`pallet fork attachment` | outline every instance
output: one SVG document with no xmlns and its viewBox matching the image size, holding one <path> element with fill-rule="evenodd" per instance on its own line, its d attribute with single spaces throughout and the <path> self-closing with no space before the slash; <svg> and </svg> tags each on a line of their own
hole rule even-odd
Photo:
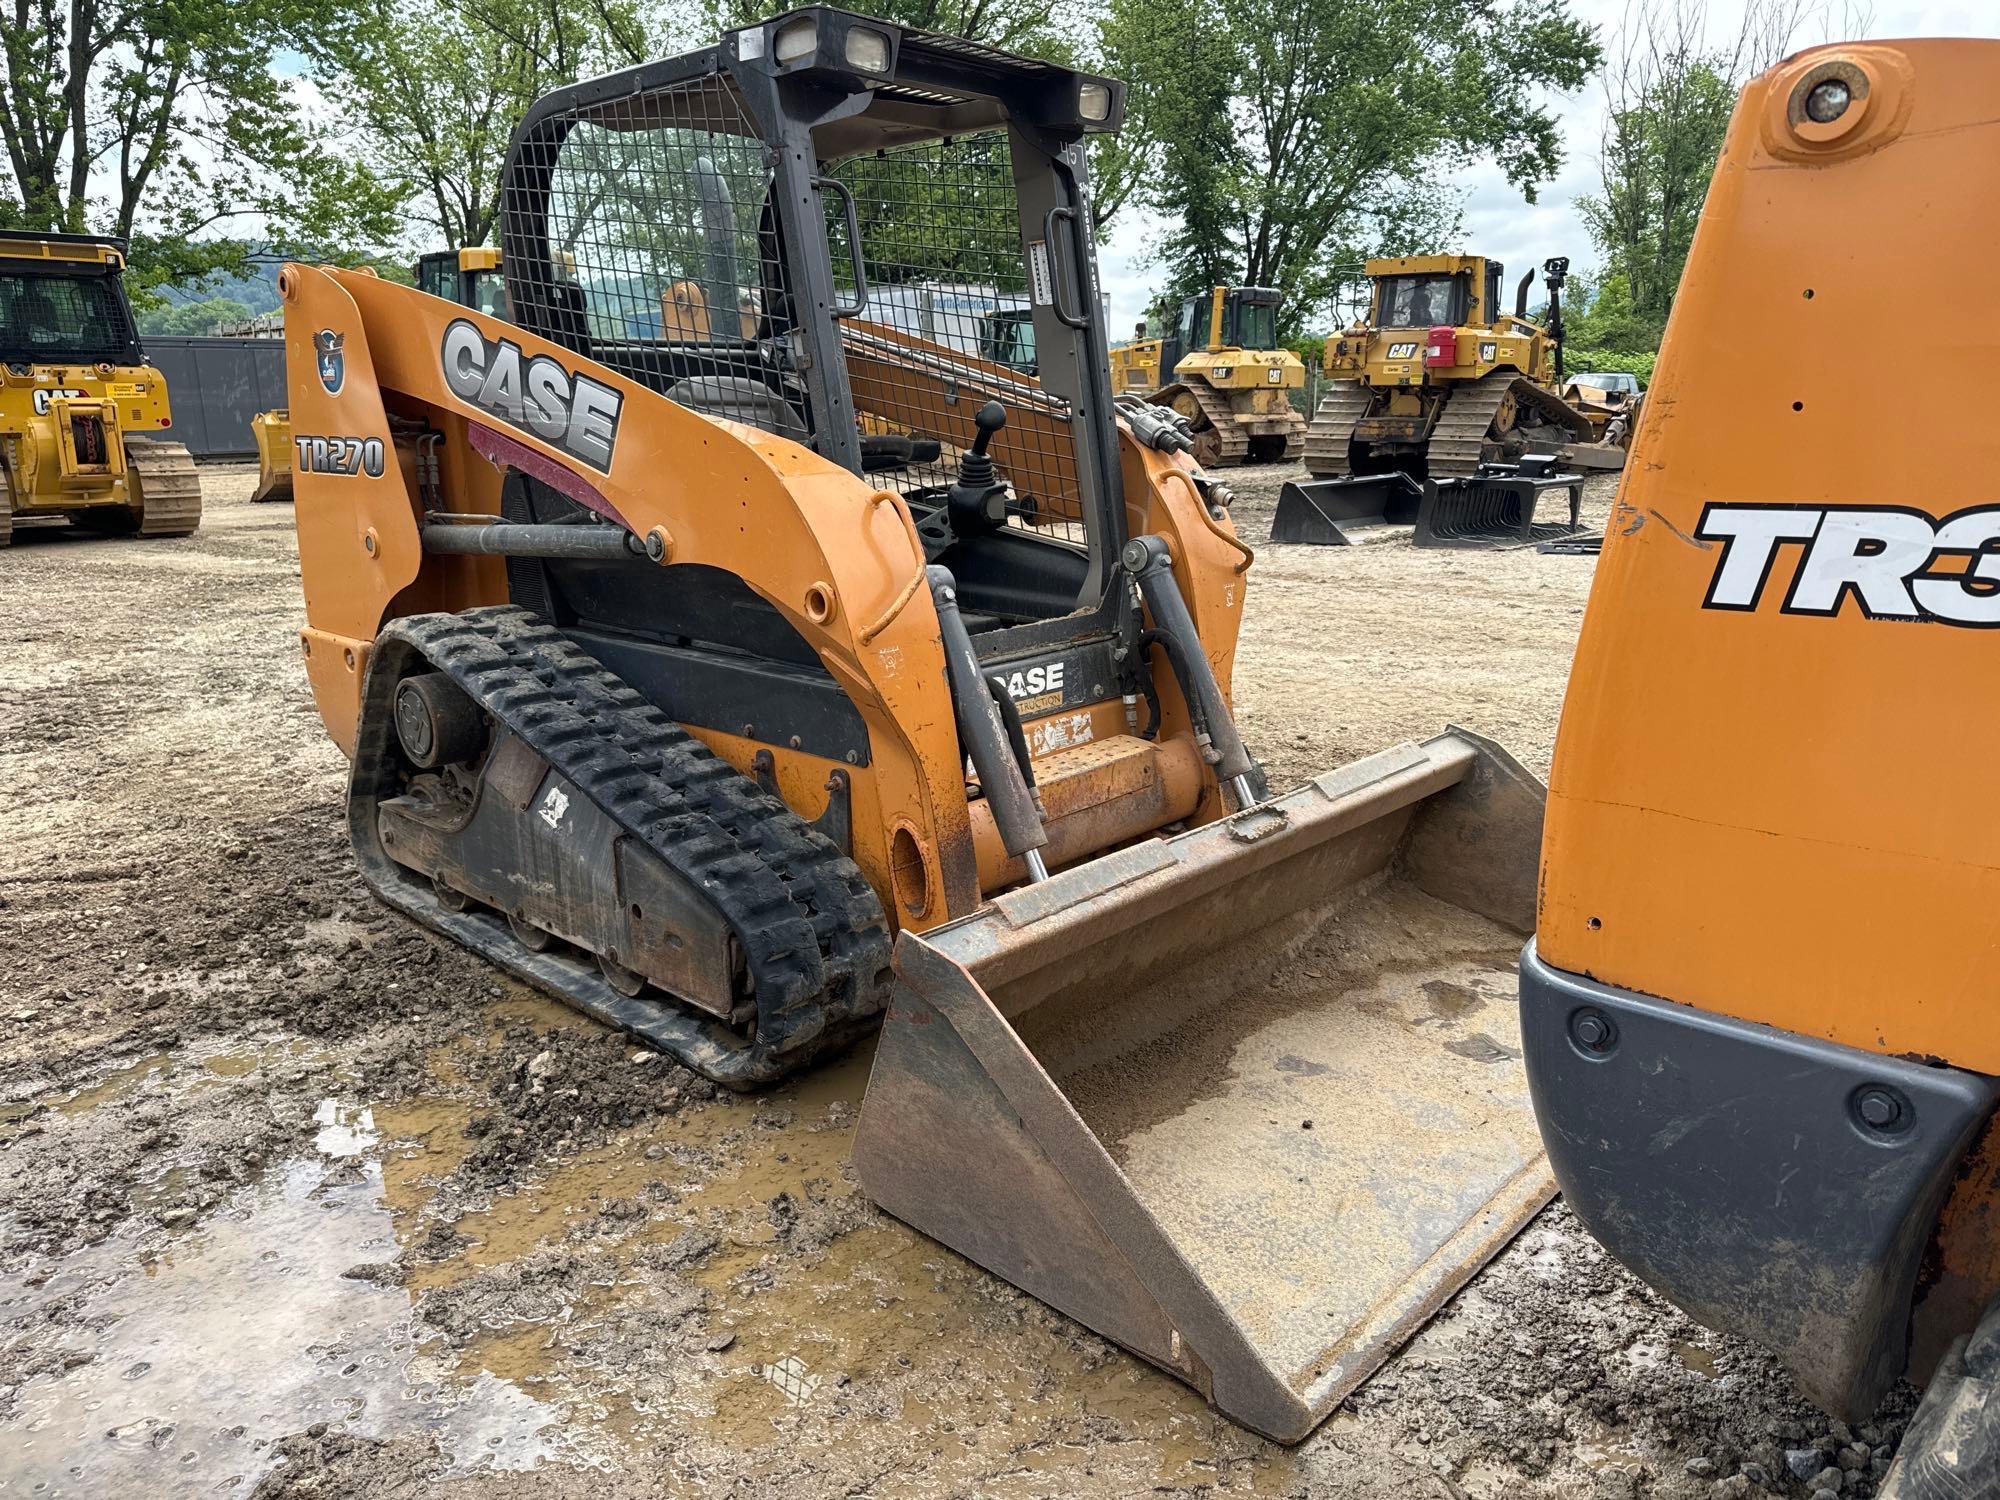
<svg viewBox="0 0 2000 1500">
<path fill-rule="evenodd" d="M 973 917 L 898 940 L 892 998 L 860 1120 L 854 1159 L 864 1188 L 893 1214 L 1187 1382 L 1231 1418 L 1280 1441 L 1298 1441 L 1415 1332 L 1548 1201 L 1554 1191 L 1529 1108 L 1506 969 L 1533 916 L 1543 789 L 1495 744 L 1456 730 L 1378 754 L 1210 825 L 1126 848 L 1002 895 Z"/>
</svg>

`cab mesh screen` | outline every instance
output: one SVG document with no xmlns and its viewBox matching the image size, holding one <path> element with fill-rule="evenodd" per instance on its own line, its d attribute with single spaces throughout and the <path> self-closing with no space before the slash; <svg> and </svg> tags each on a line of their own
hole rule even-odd
<svg viewBox="0 0 2000 1500">
<path fill-rule="evenodd" d="M 39 271 L 0 270 L 0 358 L 25 363 L 60 360 L 123 363 L 129 358 L 131 335 L 116 282 L 109 276 L 94 274 L 67 276 Z"/>
<path fill-rule="evenodd" d="M 510 196 L 546 193 L 545 202 L 509 202 L 509 212 L 546 228 L 545 253 L 507 253 L 505 276 L 521 322 L 696 410 L 804 441 L 812 422 L 799 372 L 785 268 L 777 235 L 765 148 L 725 80 L 709 77 L 598 106 L 568 123 L 557 144 L 527 143 L 509 178 Z"/>
<path fill-rule="evenodd" d="M 886 479 L 905 493 L 950 482 L 958 452 L 976 436 L 973 415 L 990 399 L 1003 403 L 1008 424 L 990 448 L 1014 493 L 1008 509 L 1013 522 L 1081 540 L 1077 466 L 1068 405 L 1044 393 L 1031 366 L 1032 340 L 1019 334 L 1030 309 L 1030 277 L 1006 134 L 998 131 L 914 145 L 841 162 L 830 174 L 851 196 L 860 238 L 862 286 L 858 287 L 841 193 L 825 194 L 838 294 L 844 310 L 842 326 L 848 373 L 864 430 L 940 439 L 941 462 L 899 470 Z"/>
<path fill-rule="evenodd" d="M 726 79 L 712 75 L 587 109 L 548 134 L 547 144 L 525 143 L 509 175 L 509 221 L 546 229 L 506 248 L 506 281 L 520 322 L 693 409 L 809 443 L 819 427 L 801 374 L 814 358 L 845 368 L 864 447 L 878 454 L 901 438 L 937 441 L 939 458 L 887 469 L 868 463 L 869 481 L 936 505 L 976 434 L 974 415 L 992 399 L 1005 405 L 1008 423 L 990 449 L 1010 487 L 1009 522 L 1068 540 L 1084 540 L 1076 455 L 1068 404 L 1043 392 L 1035 376 L 1029 266 L 1005 132 L 934 141 L 819 166 L 824 221 L 812 226 L 832 264 L 830 287 L 794 289 L 768 149 Z M 840 334 L 838 350 L 812 350 L 797 309 L 830 302 Z"/>
</svg>

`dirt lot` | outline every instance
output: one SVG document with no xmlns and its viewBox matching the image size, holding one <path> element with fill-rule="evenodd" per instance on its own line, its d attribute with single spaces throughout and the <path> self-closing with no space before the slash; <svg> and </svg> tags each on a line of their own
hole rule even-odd
<svg viewBox="0 0 2000 1500">
<path fill-rule="evenodd" d="M 1758 1352 L 1695 1327 L 1610 1263 L 1559 1205 L 1549 1210 L 1307 1444 L 1282 1450 L 1233 1428 L 1178 1385 L 871 1208 L 844 1170 L 867 1051 L 757 1099 L 732 1098 L 560 1010 L 375 906 L 349 864 L 342 821 L 343 762 L 323 736 L 295 657 L 301 597 L 288 507 L 250 507 L 246 472 L 213 469 L 203 532 L 182 542 L 91 542 L 24 534 L 0 559 L 0 755 L 8 806 L 0 882 L 0 1493 L 27 1495 L 479 1496 L 1259 1494 L 1692 1500 L 1810 1493 L 1797 1474 L 1842 1469 L 1841 1495 L 1869 1496 L 1904 1419 L 1905 1400 L 1853 1433 L 1814 1412 Z M 1454 721 L 1491 733 L 1544 773 L 1593 561 L 1571 555 L 1422 553 L 1396 542 L 1350 550 L 1267 547 L 1256 569 L 1237 681 L 1244 723 L 1280 783 Z M 1245 476 L 1237 520 L 1261 539 L 1280 474 Z"/>
</svg>

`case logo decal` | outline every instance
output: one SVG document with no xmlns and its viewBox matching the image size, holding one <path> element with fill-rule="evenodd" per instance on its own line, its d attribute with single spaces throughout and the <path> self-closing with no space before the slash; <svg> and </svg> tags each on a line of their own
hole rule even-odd
<svg viewBox="0 0 2000 1500">
<path fill-rule="evenodd" d="M 329 395 L 338 395 L 344 384 L 345 367 L 344 360 L 344 334 L 331 329 L 323 329 L 314 335 L 317 374 Z"/>
<path fill-rule="evenodd" d="M 1062 706 L 1065 680 L 1065 663 L 1061 659 L 1013 671 L 1002 679 L 1009 696 L 1024 713 L 1057 709 Z"/>
<path fill-rule="evenodd" d="M 1873 620 L 1927 621 L 1974 628 L 2000 627 L 2000 505 L 1973 506 L 1939 519 L 1913 508 L 1893 506 L 1806 506 L 1779 504 L 1710 504 L 1704 509 L 1694 535 L 1724 544 L 1702 604 L 1707 609 L 1754 612 L 1767 597 L 1783 556 L 1792 562 L 1779 610 L 1786 614 L 1833 618 L 1850 604 L 1861 616 Z"/>
<path fill-rule="evenodd" d="M 439 352 L 447 386 L 463 401 L 604 473 L 610 470 L 616 440 L 623 393 L 568 368 L 549 355 L 525 356 L 520 346 L 505 338 L 489 342 L 472 322 L 458 318 L 446 327 Z"/>
</svg>

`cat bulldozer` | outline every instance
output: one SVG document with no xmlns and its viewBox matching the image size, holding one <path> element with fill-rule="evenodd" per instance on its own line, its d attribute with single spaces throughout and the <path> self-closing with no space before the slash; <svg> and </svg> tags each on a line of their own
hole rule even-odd
<svg viewBox="0 0 2000 1500">
<path fill-rule="evenodd" d="M 1529 455 L 1554 455 L 1565 468 L 1622 468 L 1624 448 L 1601 440 L 1589 419 L 1556 393 L 1562 382 L 1561 297 L 1568 261 L 1552 257 L 1542 268 L 1550 297 L 1547 327 L 1526 317 L 1533 272 L 1520 279 L 1512 313 L 1502 311 L 1503 265 L 1479 256 L 1427 255 L 1368 260 L 1364 270 L 1373 287 L 1367 317 L 1326 340 L 1322 372 L 1329 383 L 1310 425 L 1303 451 L 1308 469 L 1319 479 L 1401 472 L 1416 478 L 1472 478 L 1485 463 L 1515 463 Z"/>
<path fill-rule="evenodd" d="M 418 290 L 504 320 L 508 312 L 498 250 L 491 247 L 465 247 L 455 250 L 434 251 L 419 257 L 411 272 Z M 293 476 L 294 444 L 288 408 L 276 408 L 255 414 L 250 425 L 259 463 L 259 479 L 251 498 L 253 503 L 291 501 L 294 497 Z"/>
<path fill-rule="evenodd" d="M 100 535 L 185 536 L 198 529 L 201 516 L 200 479 L 185 446 L 162 438 L 172 421 L 166 378 L 147 363 L 124 287 L 126 242 L 112 237 L 0 231 L 0 548 L 12 542 L 16 523 L 48 520 Z"/>
<path fill-rule="evenodd" d="M 1281 293 L 1269 288 L 1215 287 L 1209 293 L 1184 299 L 1170 331 L 1163 338 L 1133 340 L 1110 351 L 1115 389 L 1175 410 L 1192 439 L 1194 458 L 1203 468 L 1288 461 L 1300 455 L 1306 436 L 1306 419 L 1292 407 L 1289 392 L 1303 388 L 1305 368 L 1297 356 L 1278 344 L 1276 318 Z"/>
<path fill-rule="evenodd" d="M 303 662 L 327 730 L 351 760 L 348 826 L 361 871 L 383 902 L 729 1088 L 754 1089 L 880 1030 L 853 1151 L 858 1180 L 889 1212 L 1180 1378 L 1238 1421 L 1278 1439 L 1300 1439 L 1520 1228 L 1553 1191 L 1518 1065 L 1512 960 L 1532 924 L 1541 787 L 1498 747 L 1463 729 L 1393 748 L 1273 794 L 1236 725 L 1229 685 L 1253 558 L 1165 412 L 1114 406 L 1093 239 L 1086 148 L 1123 115 L 1118 82 L 825 7 L 727 31 L 716 45 L 555 91 L 529 109 L 506 162 L 500 235 L 512 323 L 353 271 L 289 264 L 282 273 L 306 619 Z M 959 280 L 1019 296 L 1032 313 L 1037 373 L 980 357 L 978 302 L 933 339 L 870 316 L 878 288 Z M 686 336 L 652 317 L 662 291 L 689 279 L 756 317 L 738 337 Z"/>
<path fill-rule="evenodd" d="M 1991 124 L 2000 42 L 1916 41 L 1809 48 L 1752 81 L 1739 100 L 1693 244 L 1582 625 L 1550 782 L 1537 936 L 1521 961 L 1522 1032 L 1542 1130 L 1568 1203 L 1611 1252 L 1698 1320 L 1774 1350 L 1805 1394 L 1842 1420 L 1864 1421 L 1900 1377 L 1933 1384 L 1883 1493 L 1909 1500 L 2000 1495 L 2000 1017 L 1990 959 L 2000 938 L 2000 821 L 1986 812 L 2000 708 L 1975 685 L 1991 679 L 2000 617 L 2000 509 L 1990 483 L 2000 452 L 1992 427 L 1968 423 L 1919 450 L 1880 440 L 1878 382 L 1828 353 L 1907 265 L 1981 258 L 2000 227 L 1994 196 L 1949 188 L 2000 177 L 2000 132 Z M 1981 284 L 1964 305 L 1966 336 L 1935 350 L 1936 374 L 1972 394 L 1995 387 L 2000 290 Z"/>
</svg>

